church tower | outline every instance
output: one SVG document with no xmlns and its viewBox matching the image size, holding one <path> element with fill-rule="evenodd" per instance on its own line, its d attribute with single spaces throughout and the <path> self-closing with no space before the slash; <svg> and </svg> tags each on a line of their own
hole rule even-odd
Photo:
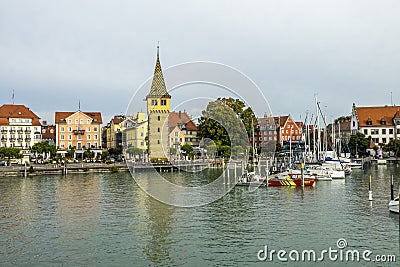
<svg viewBox="0 0 400 267">
<path fill-rule="evenodd" d="M 157 45 L 157 56 L 153 78 L 150 91 L 146 98 L 147 102 L 148 122 L 148 145 L 149 157 L 151 161 L 165 160 L 169 158 L 169 139 L 168 135 L 169 127 L 169 121 L 170 103 L 171 97 L 168 93 L 165 84 L 159 57 L 159 48 Z"/>
</svg>

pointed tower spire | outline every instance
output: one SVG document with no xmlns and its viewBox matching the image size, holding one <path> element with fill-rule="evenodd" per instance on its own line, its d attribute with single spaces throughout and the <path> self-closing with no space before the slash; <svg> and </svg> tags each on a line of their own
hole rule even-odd
<svg viewBox="0 0 400 267">
<path fill-rule="evenodd" d="M 157 56 L 153 78 L 150 91 L 148 95 L 148 97 L 162 97 L 160 96 L 171 97 L 168 93 L 166 88 L 160 61 L 159 56 L 159 45 L 157 45 Z"/>
</svg>

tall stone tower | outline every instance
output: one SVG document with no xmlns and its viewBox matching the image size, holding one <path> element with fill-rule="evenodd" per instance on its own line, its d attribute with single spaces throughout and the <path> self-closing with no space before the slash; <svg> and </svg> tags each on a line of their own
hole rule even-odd
<svg viewBox="0 0 400 267">
<path fill-rule="evenodd" d="M 149 93 L 146 98 L 147 102 L 148 122 L 148 148 L 150 161 L 153 161 L 169 159 L 169 149 L 168 126 L 170 107 L 170 103 L 171 97 L 168 93 L 165 84 L 159 57 L 159 48 L 157 45 L 157 56 L 153 79 Z"/>
</svg>

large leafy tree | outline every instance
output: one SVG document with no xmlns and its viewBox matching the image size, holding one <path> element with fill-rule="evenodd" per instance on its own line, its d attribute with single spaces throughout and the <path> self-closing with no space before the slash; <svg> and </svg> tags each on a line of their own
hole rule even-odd
<svg viewBox="0 0 400 267">
<path fill-rule="evenodd" d="M 398 139 L 391 139 L 388 144 L 385 145 L 383 149 L 386 151 L 390 151 L 394 152 L 397 158 L 400 151 L 400 140 Z"/>
<path fill-rule="evenodd" d="M 222 146 L 240 146 L 244 147 L 248 145 L 248 137 L 251 133 L 253 125 L 256 121 L 255 115 L 250 107 L 246 107 L 245 103 L 238 99 L 228 98 L 219 98 L 215 101 L 213 101 L 208 104 L 206 110 L 202 111 L 202 115 L 199 121 L 199 129 L 202 137 L 211 139 L 216 144 L 218 151 L 226 156 L 229 150 Z"/>
<path fill-rule="evenodd" d="M 19 148 L 11 147 L 0 147 L 0 158 L 7 158 L 8 162 L 9 165 L 10 163 L 11 158 L 15 158 L 19 159 L 23 158 L 23 156 L 20 152 L 20 150 Z"/>
<path fill-rule="evenodd" d="M 43 153 L 47 153 L 51 152 L 50 153 L 53 158 L 56 154 L 57 150 L 56 146 L 48 144 L 50 143 L 46 141 L 44 141 L 42 142 L 37 143 L 32 146 L 31 151 L 34 153 L 42 154 Z"/>
<path fill-rule="evenodd" d="M 369 148 L 371 139 L 370 137 L 366 138 L 365 135 L 359 132 L 354 135 L 351 135 L 349 143 L 349 146 L 352 154 L 354 155 L 359 154 L 357 155 L 363 156 L 367 155 L 367 154 L 366 150 Z"/>
</svg>

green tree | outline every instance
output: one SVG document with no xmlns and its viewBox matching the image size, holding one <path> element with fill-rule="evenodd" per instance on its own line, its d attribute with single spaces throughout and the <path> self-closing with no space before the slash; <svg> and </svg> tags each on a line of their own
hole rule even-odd
<svg viewBox="0 0 400 267">
<path fill-rule="evenodd" d="M 15 158 L 20 159 L 24 157 L 22 156 L 24 155 L 20 154 L 20 150 L 19 148 L 11 147 L 0 147 L 0 158 L 7 159 L 8 163 L 9 166 L 10 164 L 11 158 Z"/>
<path fill-rule="evenodd" d="M 248 145 L 249 139 L 248 137 L 251 133 L 256 120 L 255 116 L 250 107 L 246 108 L 245 104 L 238 99 L 228 98 L 219 98 L 215 101 L 213 101 L 208 104 L 206 110 L 202 111 L 202 115 L 199 121 L 199 130 L 203 138 L 210 138 L 218 147 L 223 146 L 240 146 L 244 147 Z"/>
<path fill-rule="evenodd" d="M 190 154 L 193 150 L 194 149 L 192 145 L 186 144 L 185 144 L 180 148 L 186 153 L 184 154 L 189 155 L 189 152 Z"/>
<path fill-rule="evenodd" d="M 399 154 L 400 150 L 400 140 L 398 139 L 393 139 L 389 141 L 389 143 L 384 146 L 383 150 L 389 152 L 394 152 L 396 157 L 397 158 Z"/>
<path fill-rule="evenodd" d="M 355 155 L 357 154 L 361 156 L 366 156 L 368 153 L 366 151 L 369 147 L 370 145 L 371 137 L 366 138 L 365 135 L 359 132 L 354 135 L 351 135 L 349 142 L 349 146 L 352 154 Z"/>
<path fill-rule="evenodd" d="M 31 149 L 31 152 L 40 154 L 45 153 L 50 153 L 51 157 L 55 157 L 56 155 L 57 150 L 56 146 L 52 145 L 50 145 L 48 141 L 42 141 L 44 142 L 40 142 L 33 145 Z"/>
<path fill-rule="evenodd" d="M 91 159 L 93 158 L 95 153 L 89 149 L 87 149 L 87 150 L 83 152 L 83 157 L 86 159 Z"/>
</svg>

